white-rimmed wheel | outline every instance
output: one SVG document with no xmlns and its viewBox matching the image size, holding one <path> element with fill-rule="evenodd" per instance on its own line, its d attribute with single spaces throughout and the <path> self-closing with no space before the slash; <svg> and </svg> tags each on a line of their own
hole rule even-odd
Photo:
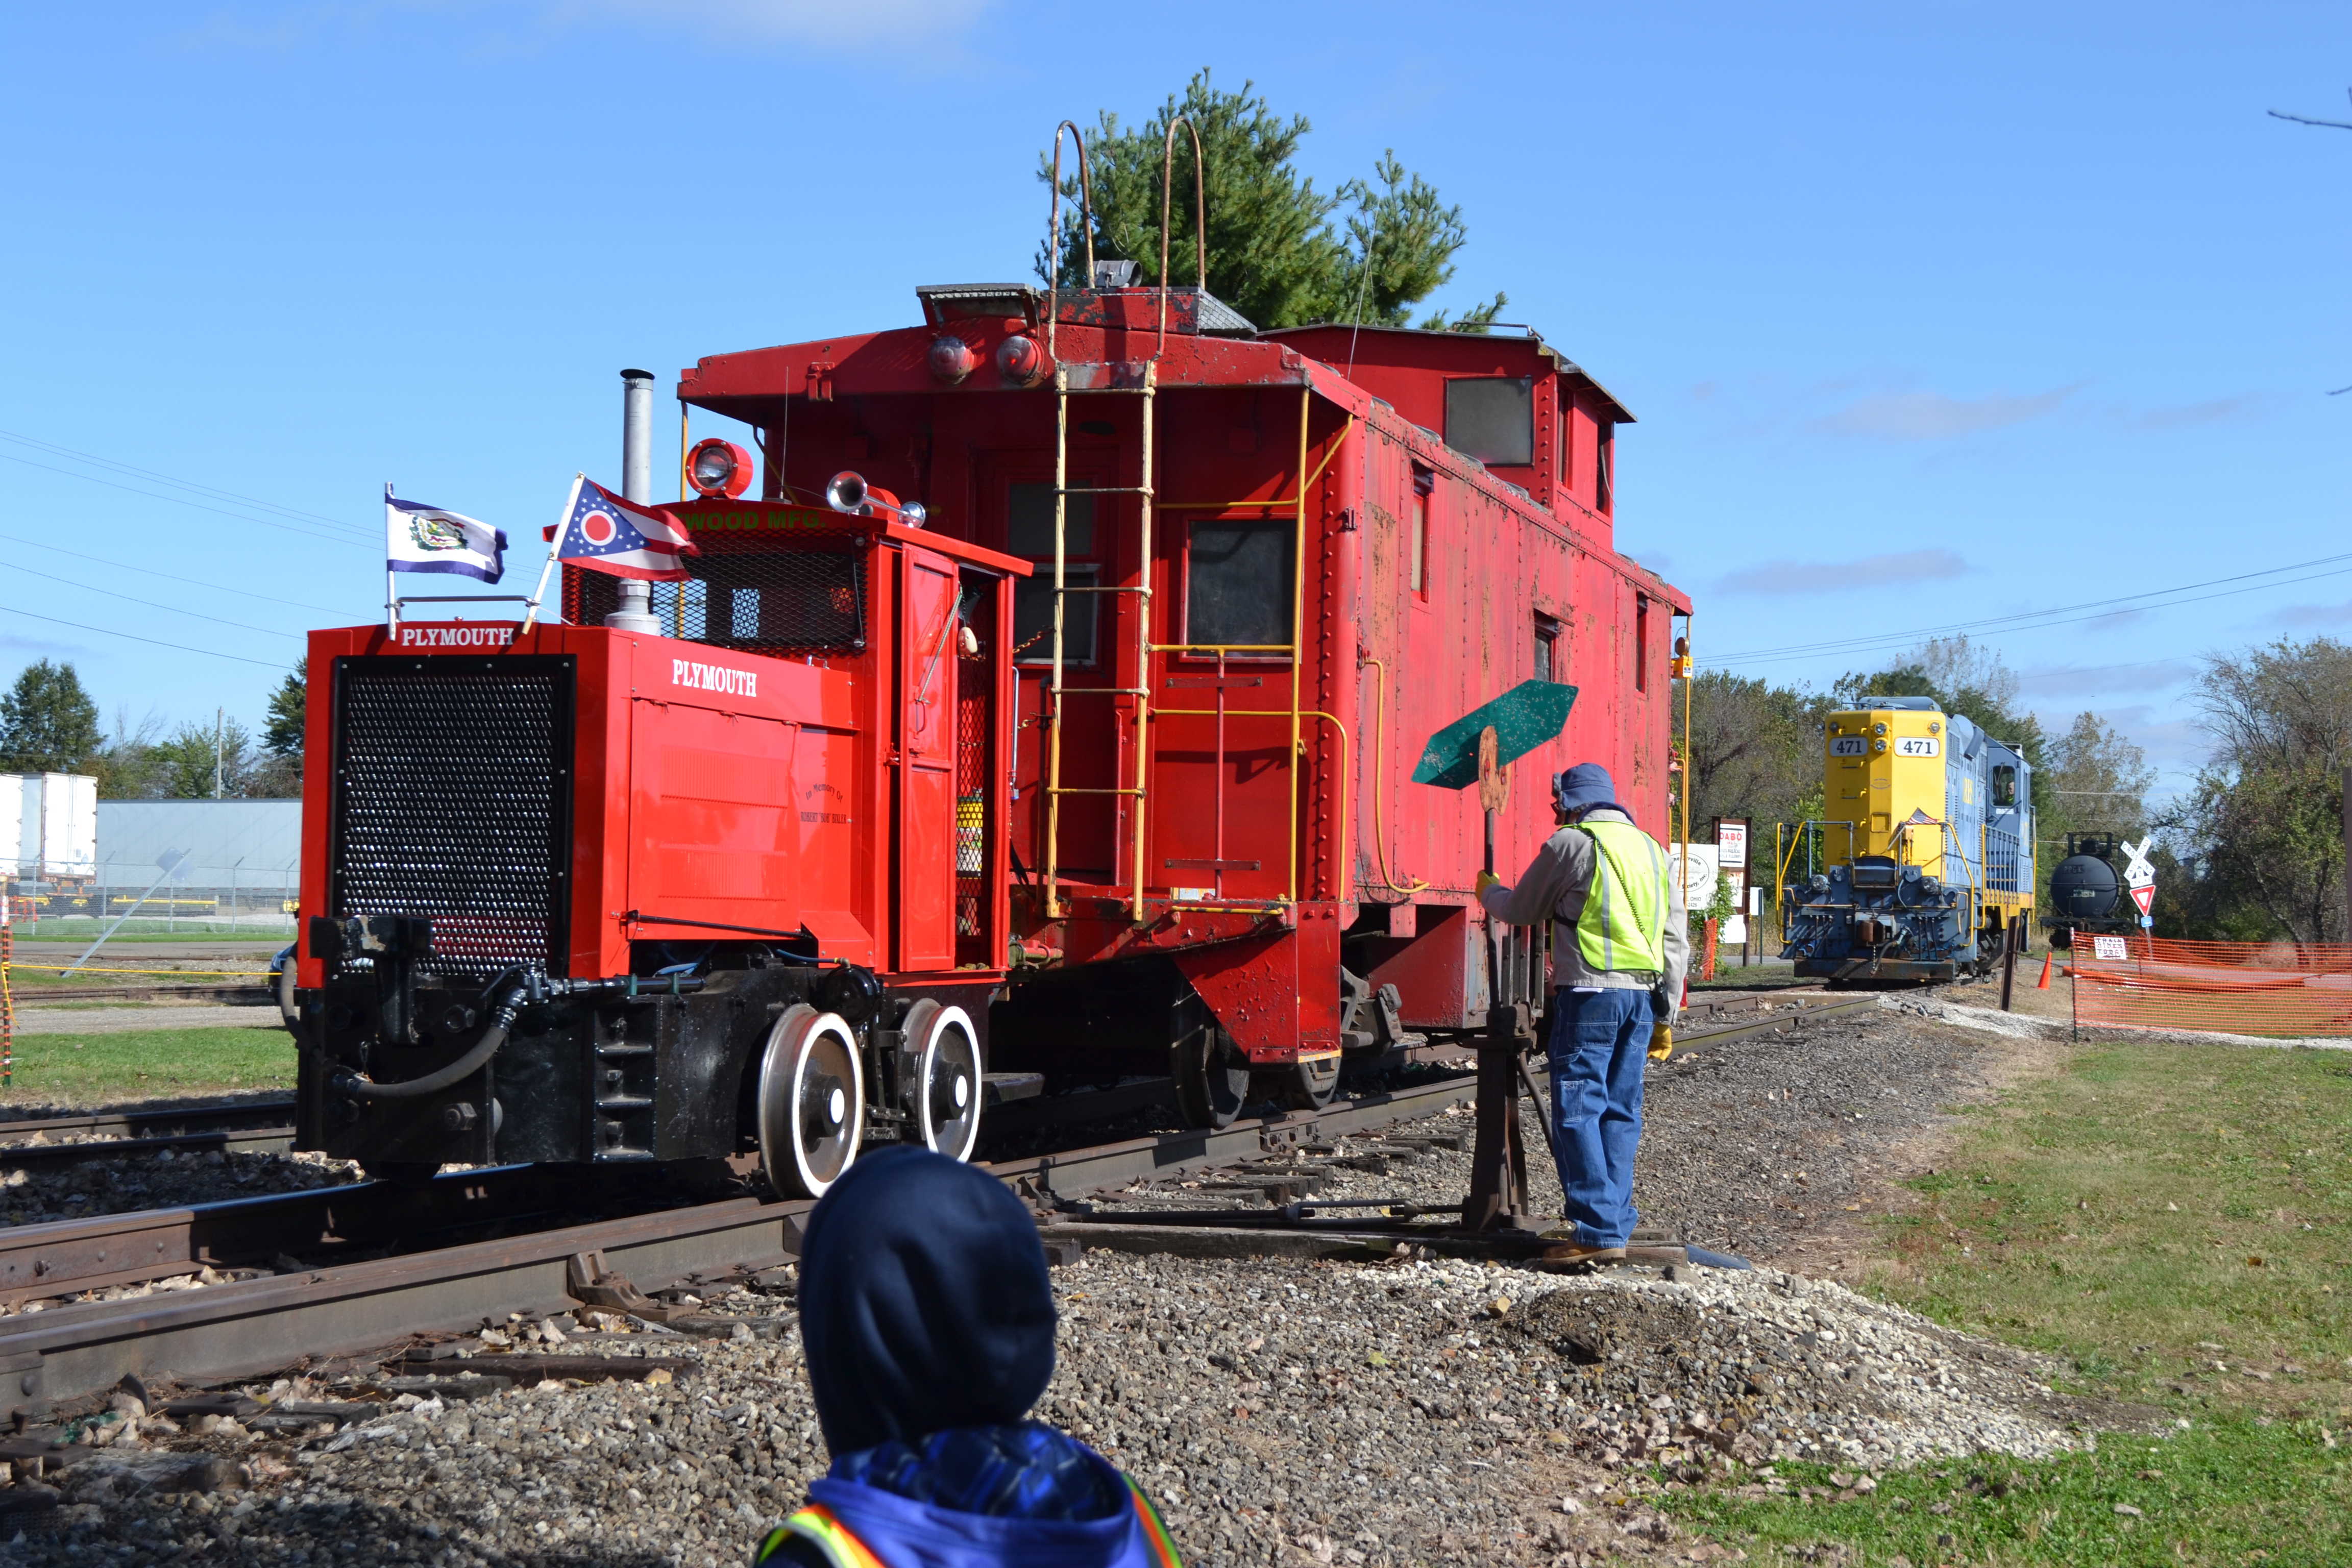
<svg viewBox="0 0 2352 1568">
<path fill-rule="evenodd" d="M 915 1065 L 907 1085 L 908 1109 L 923 1144 L 959 1162 L 968 1161 L 976 1142 L 982 1112 L 982 1067 L 976 1030 L 966 1010 L 925 998 L 913 1004 L 902 1026 L 906 1047 Z"/>
<path fill-rule="evenodd" d="M 803 1004 L 788 1009 L 772 1027 L 764 1050 L 758 1086 L 757 1121 L 762 1167 L 772 1188 L 783 1196 L 820 1197 L 856 1157 L 864 1126 L 863 1070 L 860 1052 L 853 1032 L 840 1016 Z"/>
</svg>

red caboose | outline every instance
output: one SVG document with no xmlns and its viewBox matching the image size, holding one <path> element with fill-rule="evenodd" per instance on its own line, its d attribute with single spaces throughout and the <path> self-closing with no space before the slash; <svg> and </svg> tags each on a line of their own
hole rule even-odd
<svg viewBox="0 0 2352 1568">
<path fill-rule="evenodd" d="M 1328 1098 L 1344 1058 L 1386 1056 L 1408 1032 L 1475 1028 L 1491 1001 L 1470 885 L 1482 858 L 1476 800 L 1408 782 L 1432 732 L 1529 678 L 1579 688 L 1566 736 L 1528 769 L 1602 761 L 1647 828 L 1666 833 L 1669 621 L 1688 601 L 1612 547 L 1613 428 L 1632 416 L 1539 338 L 1321 327 L 1261 333 L 1200 290 L 1005 285 L 922 288 L 920 325 L 707 358 L 681 374 L 680 403 L 750 427 L 761 499 L 721 473 L 677 511 L 701 546 L 689 582 L 652 585 L 653 632 L 608 629 L 622 595 L 614 578 L 567 570 L 562 626 L 362 628 L 314 635 L 306 868 L 304 1143 L 378 1161 L 684 1159 L 759 1148 L 781 1186 L 819 1187 L 866 1136 L 900 1134 L 968 1153 L 991 1069 L 1053 1086 L 1171 1070 L 1196 1122 L 1229 1121 L 1255 1086 L 1304 1104 Z M 1497 835 L 1498 861 L 1516 868 L 1551 829 L 1544 789 L 1521 787 Z M 845 469 L 928 509 L 919 529 L 886 504 L 846 516 L 823 500 Z M 1521 941 L 1505 990 L 1539 989 L 1540 964 Z"/>
</svg>

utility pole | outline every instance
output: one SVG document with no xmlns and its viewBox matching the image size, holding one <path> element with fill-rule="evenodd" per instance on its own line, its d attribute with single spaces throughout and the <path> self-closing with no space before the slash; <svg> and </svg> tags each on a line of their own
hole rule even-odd
<svg viewBox="0 0 2352 1568">
<path fill-rule="evenodd" d="M 2345 940 L 2352 942 L 2352 768 L 2347 768 L 2339 779 L 2343 788 L 2342 813 L 2345 844 L 2345 866 L 2346 919 Z"/>
<path fill-rule="evenodd" d="M 214 796 L 215 800 L 223 799 L 224 748 L 224 725 L 225 707 L 216 707 L 215 742 L 215 773 Z"/>
</svg>

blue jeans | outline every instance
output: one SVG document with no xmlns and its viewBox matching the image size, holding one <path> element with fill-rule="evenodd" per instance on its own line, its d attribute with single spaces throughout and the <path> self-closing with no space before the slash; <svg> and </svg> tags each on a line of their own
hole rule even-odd
<svg viewBox="0 0 2352 1568">
<path fill-rule="evenodd" d="M 1643 1075 L 1654 1016 L 1652 994 L 1646 990 L 1610 989 L 1581 993 L 1555 991 L 1549 1051 L 1556 1147 L 1567 1216 L 1580 1243 L 1591 1246 L 1623 1247 L 1637 1220 L 1633 1196 L 1635 1159 L 1641 1133 Z"/>
</svg>

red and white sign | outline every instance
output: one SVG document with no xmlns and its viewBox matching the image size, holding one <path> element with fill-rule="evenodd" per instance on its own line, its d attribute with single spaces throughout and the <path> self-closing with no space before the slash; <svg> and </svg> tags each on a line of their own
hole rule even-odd
<svg viewBox="0 0 2352 1568">
<path fill-rule="evenodd" d="M 2129 889 L 2132 899 L 2143 915 L 2151 913 L 2155 889 L 2151 886 L 2138 886 Z"/>
<path fill-rule="evenodd" d="M 1748 864 L 1748 855 L 1749 825 L 1746 819 L 1717 819 L 1717 838 L 1719 868 L 1726 870 L 1744 870 Z"/>
<path fill-rule="evenodd" d="M 2128 959 L 2128 951 L 2125 938 L 2119 936 L 2097 935 L 2094 938 L 2094 957 L 2102 961 L 2124 961 Z"/>
</svg>

